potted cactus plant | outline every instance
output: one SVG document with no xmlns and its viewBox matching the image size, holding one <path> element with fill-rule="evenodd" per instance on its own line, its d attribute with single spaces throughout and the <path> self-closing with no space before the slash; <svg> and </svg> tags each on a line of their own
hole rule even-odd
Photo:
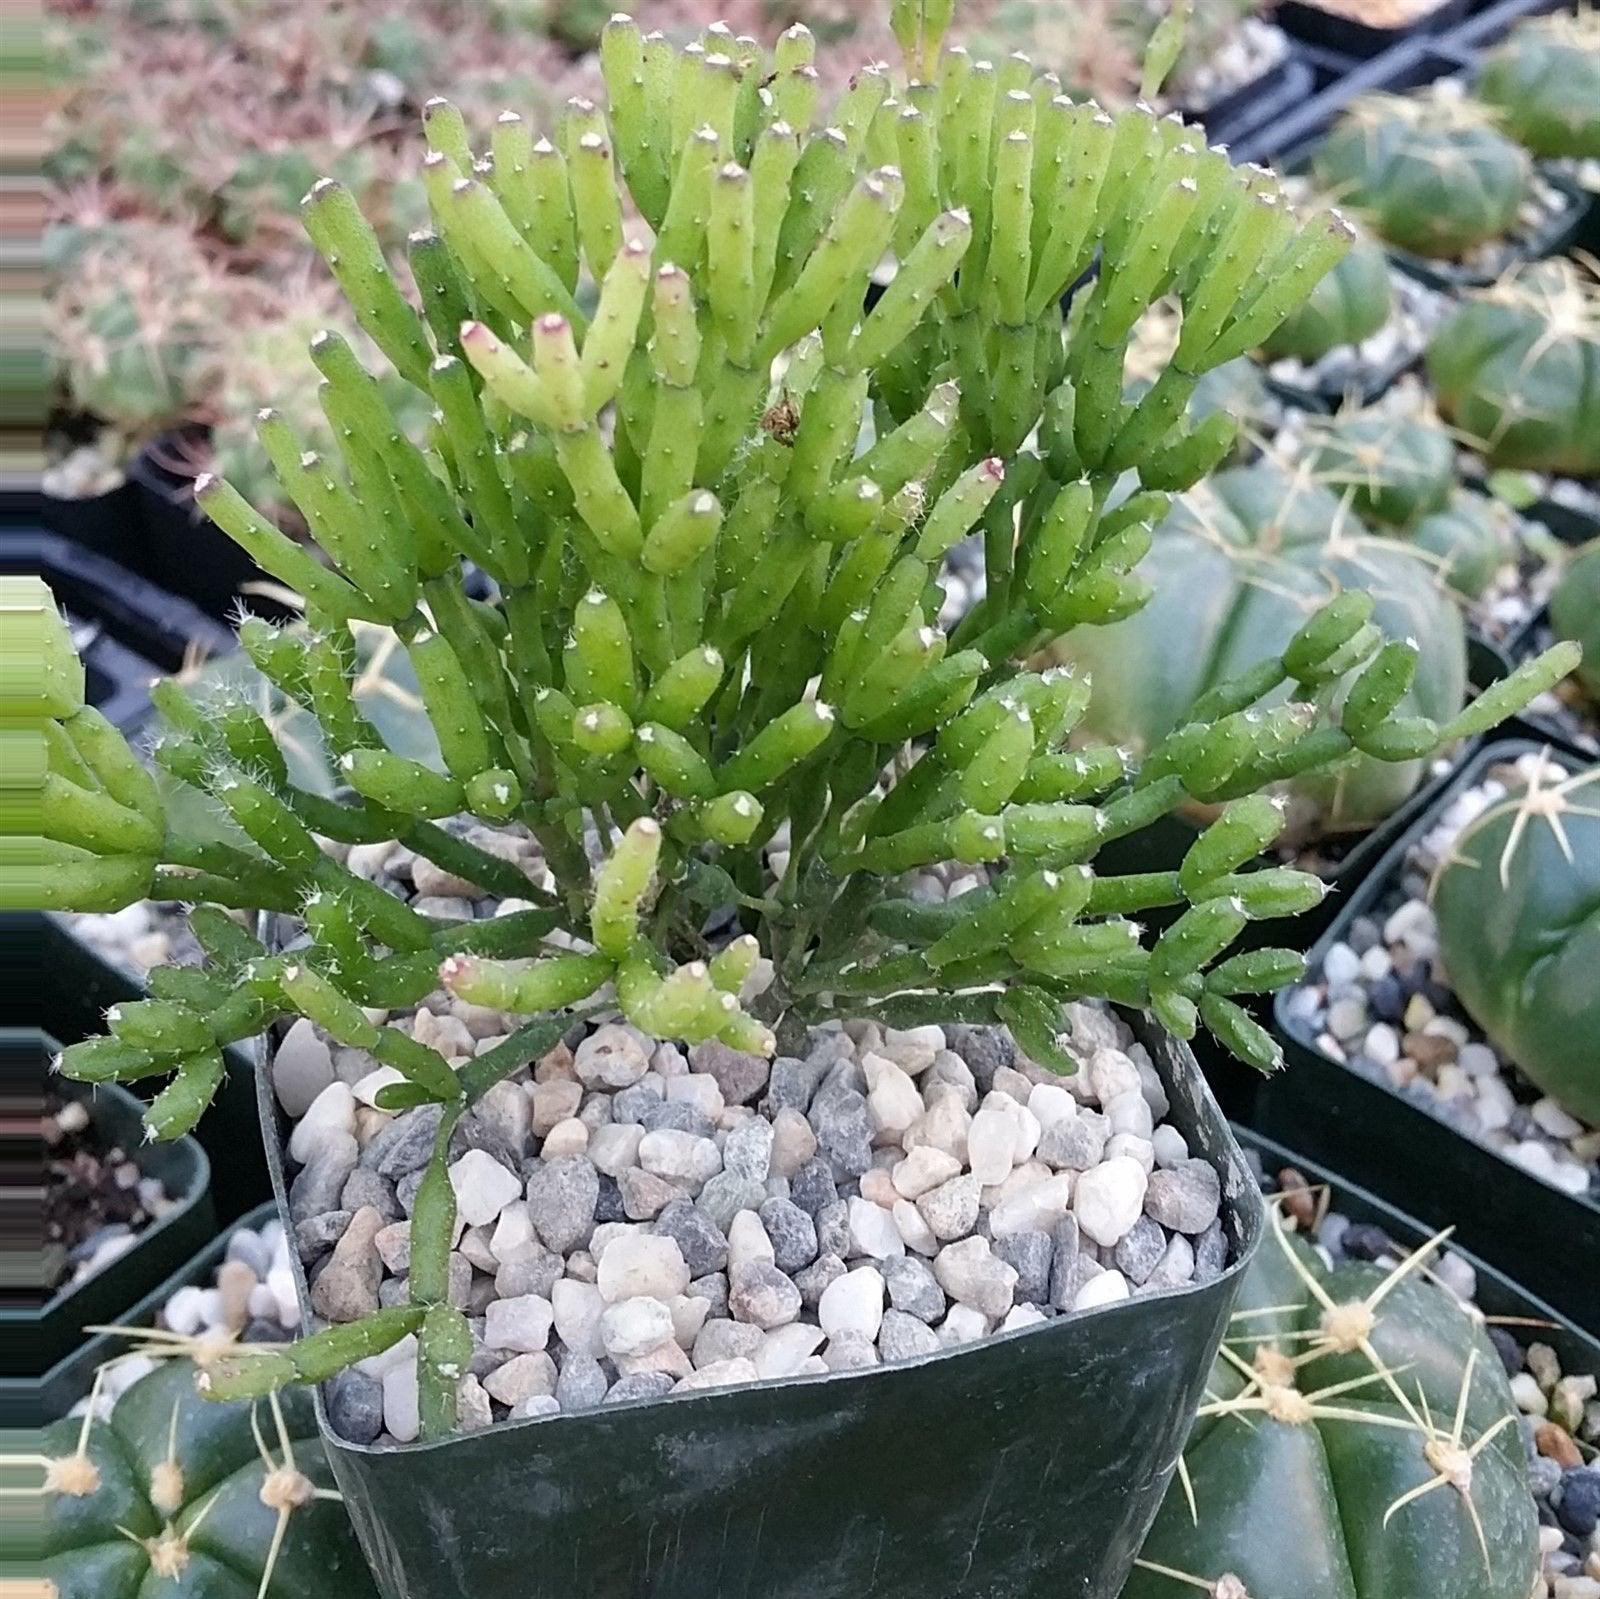
<svg viewBox="0 0 1600 1599">
<path fill-rule="evenodd" d="M 295 1344 L 212 1361 L 200 1387 L 221 1402 L 313 1382 L 345 1424 L 323 1432 L 383 1593 L 666 1592 L 772 1566 L 885 1594 L 1029 1586 L 1066 1568 L 1089 1596 L 1118 1588 L 1197 1398 L 1259 1215 L 1217 1112 L 1182 1048 L 1094 1003 L 1148 1010 L 1181 1041 L 1203 1026 L 1263 1070 L 1278 1052 L 1238 1001 L 1300 969 L 1291 951 L 1225 955 L 1244 928 L 1322 897 L 1305 873 L 1243 871 L 1285 822 L 1263 787 L 1362 752 L 1405 763 L 1490 725 L 1573 664 L 1564 644 L 1467 708 L 1394 715 L 1428 660 L 1419 644 L 1383 641 L 1366 591 L 1342 592 L 1204 691 L 1134 769 L 1108 745 L 1062 748 L 1094 699 L 1085 675 L 1024 665 L 1048 639 L 1136 612 L 1152 523 L 1233 444 L 1230 419 L 1182 420 L 1204 373 L 1256 347 L 1345 248 L 1337 218 L 1298 219 L 1267 174 L 1236 168 L 1176 122 L 1071 103 L 1016 58 L 998 67 L 941 49 L 948 4 L 892 8 L 906 70 L 864 69 L 820 122 L 810 35 L 790 29 L 771 56 L 719 26 L 684 52 L 616 17 L 602 40 L 609 111 L 576 99 L 553 140 L 503 116 L 488 143 L 446 102 L 429 106 L 424 174 L 437 231 L 412 242 L 415 308 L 345 190 L 317 184 L 304 217 L 367 334 L 438 413 L 425 439 L 403 432 L 347 341 L 313 341 L 339 457 L 305 452 L 281 415 L 260 417 L 262 444 L 328 561 L 288 539 L 222 479 L 196 485 L 201 508 L 307 604 L 306 630 L 245 622 L 240 643 L 267 679 L 312 712 L 346 786 L 330 797 L 303 790 L 253 704 L 156 691 L 170 726 L 156 759 L 229 823 L 200 834 L 118 746 L 84 742 L 75 664 L 48 611 L 30 615 L 26 710 L 45 788 L 36 837 L 8 840 L 11 891 L 36 903 L 110 906 L 183 884 L 209 967 L 175 972 L 59 1064 L 80 1080 L 167 1080 L 147 1112 L 156 1137 L 192 1127 L 217 1083 L 216 1045 L 288 1023 L 260 1080 L 266 1136 L 319 1328 Z M 351 623 L 377 624 L 409 658 L 437 748 L 423 761 L 387 749 L 353 699 Z M 1198 797 L 1221 809 L 1175 872 L 1097 875 L 1098 850 Z M 1127 342 L 1150 301 L 1170 292 L 1185 308 L 1174 358 L 1136 403 L 1122 395 Z M 985 596 L 947 637 L 935 626 L 942 555 L 975 527 L 985 538 Z M 297 920 L 260 944 L 215 909 L 237 904 Z M 1168 1263 L 1137 1298 L 1116 1259 L 1124 1245 Z M 1115 1430 L 1094 1423 L 1109 1381 L 1141 1395 Z M 1098 254 L 1100 271 L 1067 320 L 1061 294 Z M 464 556 L 498 585 L 487 604 L 463 592 Z M 894 281 L 865 313 L 868 276 L 889 252 Z M 1158 84 L 1180 38 L 1164 28 L 1146 72 Z M 883 1466 L 939 1452 L 937 1481 Z M 1044 1468 L 1066 1434 L 1085 1440 L 1068 1469 Z M 595 1523 L 625 1479 L 626 1519 Z M 1158 938 L 1135 918 L 1178 912 Z M 1157 1135 L 1178 1175 L 1153 1172 Z"/>
<path fill-rule="evenodd" d="M 1480 100 L 1494 108 L 1504 128 L 1535 156 L 1547 159 L 1600 160 L 1600 13 L 1586 6 L 1573 14 L 1565 11 L 1526 20 L 1479 63 L 1473 89 Z"/>
</svg>

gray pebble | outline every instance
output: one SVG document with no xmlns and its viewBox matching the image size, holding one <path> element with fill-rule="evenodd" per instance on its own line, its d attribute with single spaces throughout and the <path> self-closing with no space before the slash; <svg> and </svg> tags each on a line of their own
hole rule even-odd
<svg viewBox="0 0 1600 1599">
<path fill-rule="evenodd" d="M 556 1385 L 555 1396 L 564 1411 L 582 1410 L 599 1405 L 606 1397 L 608 1384 L 605 1371 L 594 1357 L 569 1352 L 562 1363 Z"/>
<path fill-rule="evenodd" d="M 362 1154 L 361 1164 L 392 1180 L 422 1170 L 432 1155 L 442 1115 L 442 1107 L 430 1103 L 402 1113 L 369 1142 Z"/>
<path fill-rule="evenodd" d="M 359 1165 L 347 1181 L 341 1195 L 340 1208 L 353 1211 L 366 1207 L 377 1209 L 389 1223 L 403 1219 L 405 1213 L 397 1197 L 394 1183 L 374 1170 Z"/>
<path fill-rule="evenodd" d="M 347 1133 L 328 1137 L 293 1182 L 290 1192 L 290 1215 L 295 1224 L 338 1208 L 344 1186 L 356 1166 L 359 1152 L 354 1137 Z"/>
<path fill-rule="evenodd" d="M 386 1224 L 376 1210 L 368 1209 L 356 1213 L 351 1217 L 332 1255 L 312 1286 L 310 1297 L 313 1309 L 327 1321 L 341 1323 L 355 1322 L 379 1308 L 378 1289 L 383 1276 L 383 1267 L 374 1242 L 376 1234 Z"/>
<path fill-rule="evenodd" d="M 675 1239 L 693 1278 L 724 1270 L 728 1261 L 728 1242 L 725 1232 L 697 1205 L 685 1198 L 677 1198 L 663 1208 L 655 1221 L 654 1233 Z"/>
<path fill-rule="evenodd" d="M 1166 1251 L 1168 1239 L 1161 1224 L 1146 1215 L 1141 1217 L 1115 1247 L 1114 1258 L 1116 1267 L 1132 1285 L 1141 1287 L 1148 1281 Z"/>
<path fill-rule="evenodd" d="M 672 1376 L 663 1372 L 642 1372 L 623 1376 L 606 1394 L 603 1403 L 612 1404 L 661 1398 L 671 1391 L 674 1381 Z"/>
<path fill-rule="evenodd" d="M 722 1150 L 724 1169 L 746 1178 L 765 1183 L 769 1175 L 774 1136 L 772 1124 L 759 1117 L 752 1117 L 739 1123 L 727 1133 Z"/>
<path fill-rule="evenodd" d="M 346 1231 L 353 1213 L 347 1209 L 340 1209 L 309 1217 L 295 1226 L 295 1246 L 302 1262 L 309 1264 L 333 1248 Z"/>
<path fill-rule="evenodd" d="M 1211 1165 L 1204 1160 L 1192 1159 L 1173 1167 L 1155 1171 L 1149 1178 L 1145 1200 L 1145 1213 L 1164 1227 L 1190 1235 L 1201 1234 L 1217 1220 L 1220 1209 L 1220 1179 Z"/>
<path fill-rule="evenodd" d="M 947 1309 L 946 1297 L 931 1268 L 922 1258 L 906 1254 L 876 1263 L 885 1282 L 893 1309 L 931 1325 L 943 1318 Z"/>
<path fill-rule="evenodd" d="M 846 1275 L 846 1268 L 842 1259 L 836 1254 L 827 1254 L 820 1257 L 812 1264 L 796 1272 L 793 1279 L 801 1291 L 803 1303 L 807 1309 L 815 1311 L 823 1293 L 831 1283 Z"/>
<path fill-rule="evenodd" d="M 711 1040 L 694 1046 L 690 1052 L 691 1071 L 710 1074 L 717 1082 L 727 1105 L 746 1105 L 756 1100 L 768 1084 L 770 1069 L 766 1059 L 736 1050 L 718 1040 Z"/>
<path fill-rule="evenodd" d="M 1228 1244 L 1219 1218 L 1194 1240 L 1195 1265 L 1194 1282 L 1203 1285 L 1216 1279 L 1226 1267 L 1228 1256 Z"/>
<path fill-rule="evenodd" d="M 754 1360 L 765 1341 L 766 1333 L 762 1328 L 745 1322 L 713 1320 L 704 1324 L 694 1341 L 692 1359 L 697 1369 L 726 1360 L 740 1358 Z"/>
<path fill-rule="evenodd" d="M 828 1162 L 817 1156 L 801 1167 L 791 1180 L 789 1197 L 802 1209 L 814 1216 L 826 1205 L 833 1203 L 838 1197 L 838 1188 Z"/>
<path fill-rule="evenodd" d="M 354 1444 L 363 1445 L 373 1443 L 383 1429 L 383 1391 L 381 1381 L 351 1367 L 340 1373 L 325 1385 L 324 1396 L 333 1430 L 343 1439 Z"/>
<path fill-rule="evenodd" d="M 1091 1169 L 1099 1164 L 1110 1136 L 1110 1124 L 1104 1116 L 1092 1111 L 1083 1112 L 1056 1122 L 1043 1130 L 1036 1153 L 1039 1159 L 1056 1169 L 1083 1172 Z"/>
<path fill-rule="evenodd" d="M 708 1117 L 685 1101 L 671 1101 L 657 1100 L 639 1114 L 638 1121 L 648 1132 L 662 1130 L 676 1130 L 704 1138 L 711 1137 L 716 1128 Z"/>
<path fill-rule="evenodd" d="M 664 1178 L 636 1166 L 623 1171 L 616 1180 L 621 1199 L 624 1219 L 635 1222 L 654 1220 L 667 1205 L 683 1197 L 683 1189 Z"/>
<path fill-rule="evenodd" d="M 971 1070 L 978 1087 L 984 1092 L 988 1091 L 998 1070 L 1014 1066 L 1016 1057 L 1015 1046 L 1008 1032 L 1002 1028 L 960 1026 L 945 1029 L 950 1048 L 963 1059 Z"/>
<path fill-rule="evenodd" d="M 855 1090 L 839 1088 L 820 1091 L 807 1114 L 818 1141 L 819 1153 L 828 1163 L 836 1179 L 858 1178 L 871 1167 L 873 1126 L 865 1097 Z"/>
<path fill-rule="evenodd" d="M 728 1171 L 715 1173 L 705 1184 L 696 1201 L 697 1205 L 719 1230 L 725 1233 L 739 1210 L 757 1210 L 767 1196 L 764 1184 Z"/>
<path fill-rule="evenodd" d="M 922 1320 L 895 1309 L 885 1310 L 878 1340 L 878 1348 L 882 1359 L 887 1362 L 937 1353 L 941 1347 L 936 1332 Z"/>
<path fill-rule="evenodd" d="M 850 1254 L 849 1206 L 845 1200 L 837 1200 L 819 1209 L 815 1217 L 818 1251 L 822 1254 L 834 1254 L 844 1258 Z"/>
<path fill-rule="evenodd" d="M 1053 1248 L 1049 1301 L 1056 1309 L 1067 1310 L 1071 1308 L 1079 1287 L 1079 1273 L 1080 1239 L 1077 1218 L 1068 1214 L 1057 1222 L 1052 1232 Z"/>
<path fill-rule="evenodd" d="M 514 1258 L 501 1265 L 493 1280 L 496 1296 L 502 1298 L 520 1298 L 531 1294 L 547 1299 L 554 1285 L 564 1274 L 564 1263 L 561 1255 L 536 1244 L 520 1250 Z"/>
<path fill-rule="evenodd" d="M 874 1344 L 863 1333 L 846 1330 L 832 1337 L 822 1351 L 822 1358 L 831 1371 L 850 1371 L 868 1368 L 880 1364 L 880 1357 Z"/>
<path fill-rule="evenodd" d="M 708 1319 L 726 1318 L 728 1314 L 729 1284 L 727 1273 L 720 1270 L 691 1280 L 688 1290 L 688 1297 L 703 1300 L 709 1305 Z"/>
<path fill-rule="evenodd" d="M 617 1178 L 601 1173 L 599 1177 L 599 1190 L 596 1203 L 595 1219 L 597 1224 L 609 1222 L 621 1222 L 627 1219 L 624 1198 Z"/>
<path fill-rule="evenodd" d="M 791 1275 L 816 1259 L 818 1254 L 818 1232 L 812 1217 L 789 1199 L 771 1198 L 759 1208 L 759 1215 L 774 1250 L 775 1263 L 780 1270 Z"/>
<path fill-rule="evenodd" d="M 599 1191 L 599 1174 L 583 1156 L 570 1156 L 543 1163 L 527 1183 L 527 1197 L 530 1213 L 541 1240 L 551 1249 L 563 1254 L 585 1246 L 594 1230 Z"/>
<path fill-rule="evenodd" d="M 1015 1298 L 1019 1303 L 1048 1304 L 1050 1297 L 1050 1280 L 1055 1244 L 1045 1231 L 1029 1229 L 993 1241 L 993 1253 L 1016 1270 L 1018 1279 L 1015 1289 Z"/>
<path fill-rule="evenodd" d="M 792 1108 L 804 1115 L 808 1110 L 820 1076 L 820 1071 L 810 1063 L 790 1057 L 778 1057 L 772 1064 L 765 1106 L 766 1113 L 773 1117 L 781 1108 Z"/>
<path fill-rule="evenodd" d="M 613 1096 L 611 1104 L 613 1121 L 619 1123 L 630 1123 L 643 1125 L 643 1115 L 664 1103 L 662 1095 L 657 1085 L 641 1083 L 625 1089 Z"/>
</svg>

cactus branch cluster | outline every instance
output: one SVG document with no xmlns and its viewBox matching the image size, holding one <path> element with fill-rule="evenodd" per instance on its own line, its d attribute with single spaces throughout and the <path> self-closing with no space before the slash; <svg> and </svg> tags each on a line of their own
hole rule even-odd
<svg viewBox="0 0 1600 1599">
<path fill-rule="evenodd" d="M 717 25 L 681 52 L 619 15 L 601 44 L 609 111 L 576 99 L 550 139 L 507 112 L 484 140 L 447 101 L 429 103 L 425 176 L 435 226 L 411 239 L 412 296 L 344 188 L 323 181 L 306 197 L 305 223 L 370 338 L 435 410 L 426 438 L 408 437 L 347 342 L 329 334 L 312 345 L 337 452 L 309 453 L 280 415 L 262 413 L 261 442 L 326 560 L 282 535 L 227 481 L 202 480 L 197 501 L 262 567 L 305 597 L 305 628 L 243 624 L 242 648 L 276 690 L 313 713 L 349 787 L 334 799 L 298 788 L 268 725 L 248 706 L 198 704 L 172 683 L 158 689 L 163 773 L 210 796 L 239 842 L 189 838 L 123 749 L 86 737 L 80 690 L 51 680 L 23 709 L 49 800 L 29 814 L 7 889 L 39 904 L 107 906 L 151 892 L 190 899 L 210 968 L 152 973 L 152 994 L 61 1059 L 73 1077 L 127 1081 L 173 1074 L 150 1112 L 159 1137 L 190 1127 L 218 1083 L 217 1046 L 295 1014 L 400 1073 L 379 1106 L 444 1105 L 438 1146 L 414 1205 L 409 1303 L 274 1352 L 224 1358 L 205 1377 L 219 1398 L 315 1380 L 416 1332 L 427 1435 L 450 1426 L 466 1326 L 445 1296 L 455 1203 L 444 1164 L 455 1122 L 491 1085 L 549 1049 L 584 1009 L 612 1008 L 651 1034 L 763 1053 L 822 1018 L 1005 1022 L 1035 1058 L 1073 1069 L 1058 1040 L 1062 1001 L 1091 996 L 1149 1008 L 1183 1038 L 1203 1024 L 1254 1066 L 1275 1067 L 1278 1050 L 1238 1002 L 1299 972 L 1291 952 L 1226 953 L 1250 921 L 1304 910 L 1324 889 L 1306 873 L 1245 870 L 1283 825 L 1265 787 L 1358 752 L 1406 760 L 1491 724 L 1569 669 L 1564 653 L 1529 666 L 1447 725 L 1390 717 L 1416 667 L 1415 647 L 1380 643 L 1367 594 L 1345 593 L 1309 618 L 1284 652 L 1211 689 L 1133 771 L 1118 748 L 1069 743 L 1090 701 L 1086 677 L 1016 665 L 1057 634 L 1130 615 L 1149 593 L 1135 571 L 1168 504 L 1232 446 L 1226 417 L 1189 426 L 1184 406 L 1205 373 L 1259 345 L 1346 248 L 1336 215 L 1301 222 L 1269 172 L 1233 166 L 1181 120 L 1072 102 L 1021 56 L 996 64 L 940 47 L 949 4 L 895 5 L 907 72 L 866 66 L 822 120 L 809 33 L 790 28 L 771 53 Z M 526 910 L 488 922 L 431 921 L 342 866 L 322 845 L 392 839 Z M 432 765 L 390 751 L 351 695 L 353 621 L 390 628 L 413 668 L 439 753 Z M 369 1012 L 415 1004 L 440 982 L 463 999 L 535 1018 L 462 1069 Z M 1097 877 L 1095 852 L 1194 798 L 1221 808 L 1176 872 Z M 551 895 L 438 824 L 459 813 L 531 830 L 557 883 Z M 1142 314 L 1163 297 L 1182 308 L 1173 359 L 1133 404 L 1122 393 L 1126 349 Z M 981 528 L 987 597 L 949 634 L 939 628 L 945 551 Z M 267 952 L 217 907 L 301 912 L 310 940 L 289 954 Z M 907 894 L 904 875 L 955 860 L 992 880 L 942 909 Z M 494 579 L 492 604 L 468 597 L 463 557 Z M 1156 938 L 1135 919 L 1158 906 L 1182 910 Z M 1314 692 L 1345 679 L 1341 712 L 1310 708 Z M 711 937 L 711 910 L 737 912 L 738 937 Z"/>
</svg>

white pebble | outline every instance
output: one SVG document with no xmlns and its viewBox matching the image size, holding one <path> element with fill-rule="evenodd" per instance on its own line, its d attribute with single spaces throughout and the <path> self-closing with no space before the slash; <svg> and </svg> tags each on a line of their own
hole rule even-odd
<svg viewBox="0 0 1600 1599">
<path fill-rule="evenodd" d="M 328 1138 L 341 1134 L 354 1134 L 356 1101 L 349 1084 L 335 1080 L 320 1092 L 290 1133 L 288 1151 L 292 1159 L 305 1165 Z"/>
<path fill-rule="evenodd" d="M 448 1170 L 456 1201 L 458 1218 L 468 1226 L 483 1226 L 495 1221 L 507 1205 L 522 1195 L 521 1179 L 484 1150 L 468 1149 Z"/>
<path fill-rule="evenodd" d="M 1130 1297 L 1130 1287 L 1120 1271 L 1108 1270 L 1092 1278 L 1080 1288 L 1073 1302 L 1073 1310 L 1083 1310 L 1124 1300 Z"/>
<path fill-rule="evenodd" d="M 870 1342 L 876 1340 L 883 1319 L 885 1284 L 881 1273 L 874 1266 L 859 1266 L 833 1282 L 822 1292 L 817 1309 L 818 1324 L 830 1339 L 846 1333 L 855 1333 Z"/>
<path fill-rule="evenodd" d="M 850 1247 L 852 1255 L 881 1259 L 904 1255 L 905 1246 L 890 1211 L 865 1199 L 854 1197 L 848 1201 Z"/>
<path fill-rule="evenodd" d="M 608 1305 L 648 1295 L 666 1302 L 687 1290 L 691 1276 L 676 1238 L 636 1232 L 613 1240 L 598 1257 L 598 1289 Z"/>
<path fill-rule="evenodd" d="M 1130 1157 L 1116 1156 L 1079 1176 L 1072 1207 L 1082 1230 L 1092 1241 L 1107 1247 L 1115 1245 L 1130 1231 L 1142 1212 L 1148 1179 L 1142 1166 Z"/>
</svg>

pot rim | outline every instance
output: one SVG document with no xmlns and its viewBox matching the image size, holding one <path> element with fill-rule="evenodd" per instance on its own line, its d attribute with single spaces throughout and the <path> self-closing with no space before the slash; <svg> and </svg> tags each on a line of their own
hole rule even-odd
<svg viewBox="0 0 1600 1599">
<path fill-rule="evenodd" d="M 735 1400 L 753 1391 L 779 1393 L 792 1387 L 883 1376 L 940 1362 L 971 1359 L 1022 1337 L 1046 1336 L 1091 1317 L 1130 1317 L 1146 1302 L 1221 1293 L 1231 1297 L 1254 1258 L 1264 1232 L 1264 1202 L 1232 1127 L 1221 1111 L 1190 1047 L 1166 1033 L 1146 1014 L 1120 1011 L 1147 1049 L 1185 1125 L 1180 1130 L 1208 1135 L 1215 1149 L 1205 1157 L 1222 1168 L 1222 1216 L 1234 1257 L 1217 1278 L 1056 1316 L 1044 1323 L 995 1334 L 953 1348 L 853 1371 L 803 1374 L 599 1406 L 606 1414 L 691 1400 L 709 1405 Z M 387 1445 L 354 1443 L 342 1437 L 330 1424 L 320 1383 L 313 1386 L 313 1401 L 320 1433 L 336 1452 L 384 1459 L 444 1450 L 468 1441 L 534 1427 L 580 1427 L 600 1412 L 595 1409 L 497 1422 L 490 1428 L 437 1439 Z M 271 1083 L 266 1035 L 256 1041 L 256 1087 L 263 1139 L 279 1218 L 289 1216 L 283 1115 Z M 290 1248 L 291 1265 L 305 1328 L 315 1327 L 307 1277 L 297 1249 Z"/>
</svg>

